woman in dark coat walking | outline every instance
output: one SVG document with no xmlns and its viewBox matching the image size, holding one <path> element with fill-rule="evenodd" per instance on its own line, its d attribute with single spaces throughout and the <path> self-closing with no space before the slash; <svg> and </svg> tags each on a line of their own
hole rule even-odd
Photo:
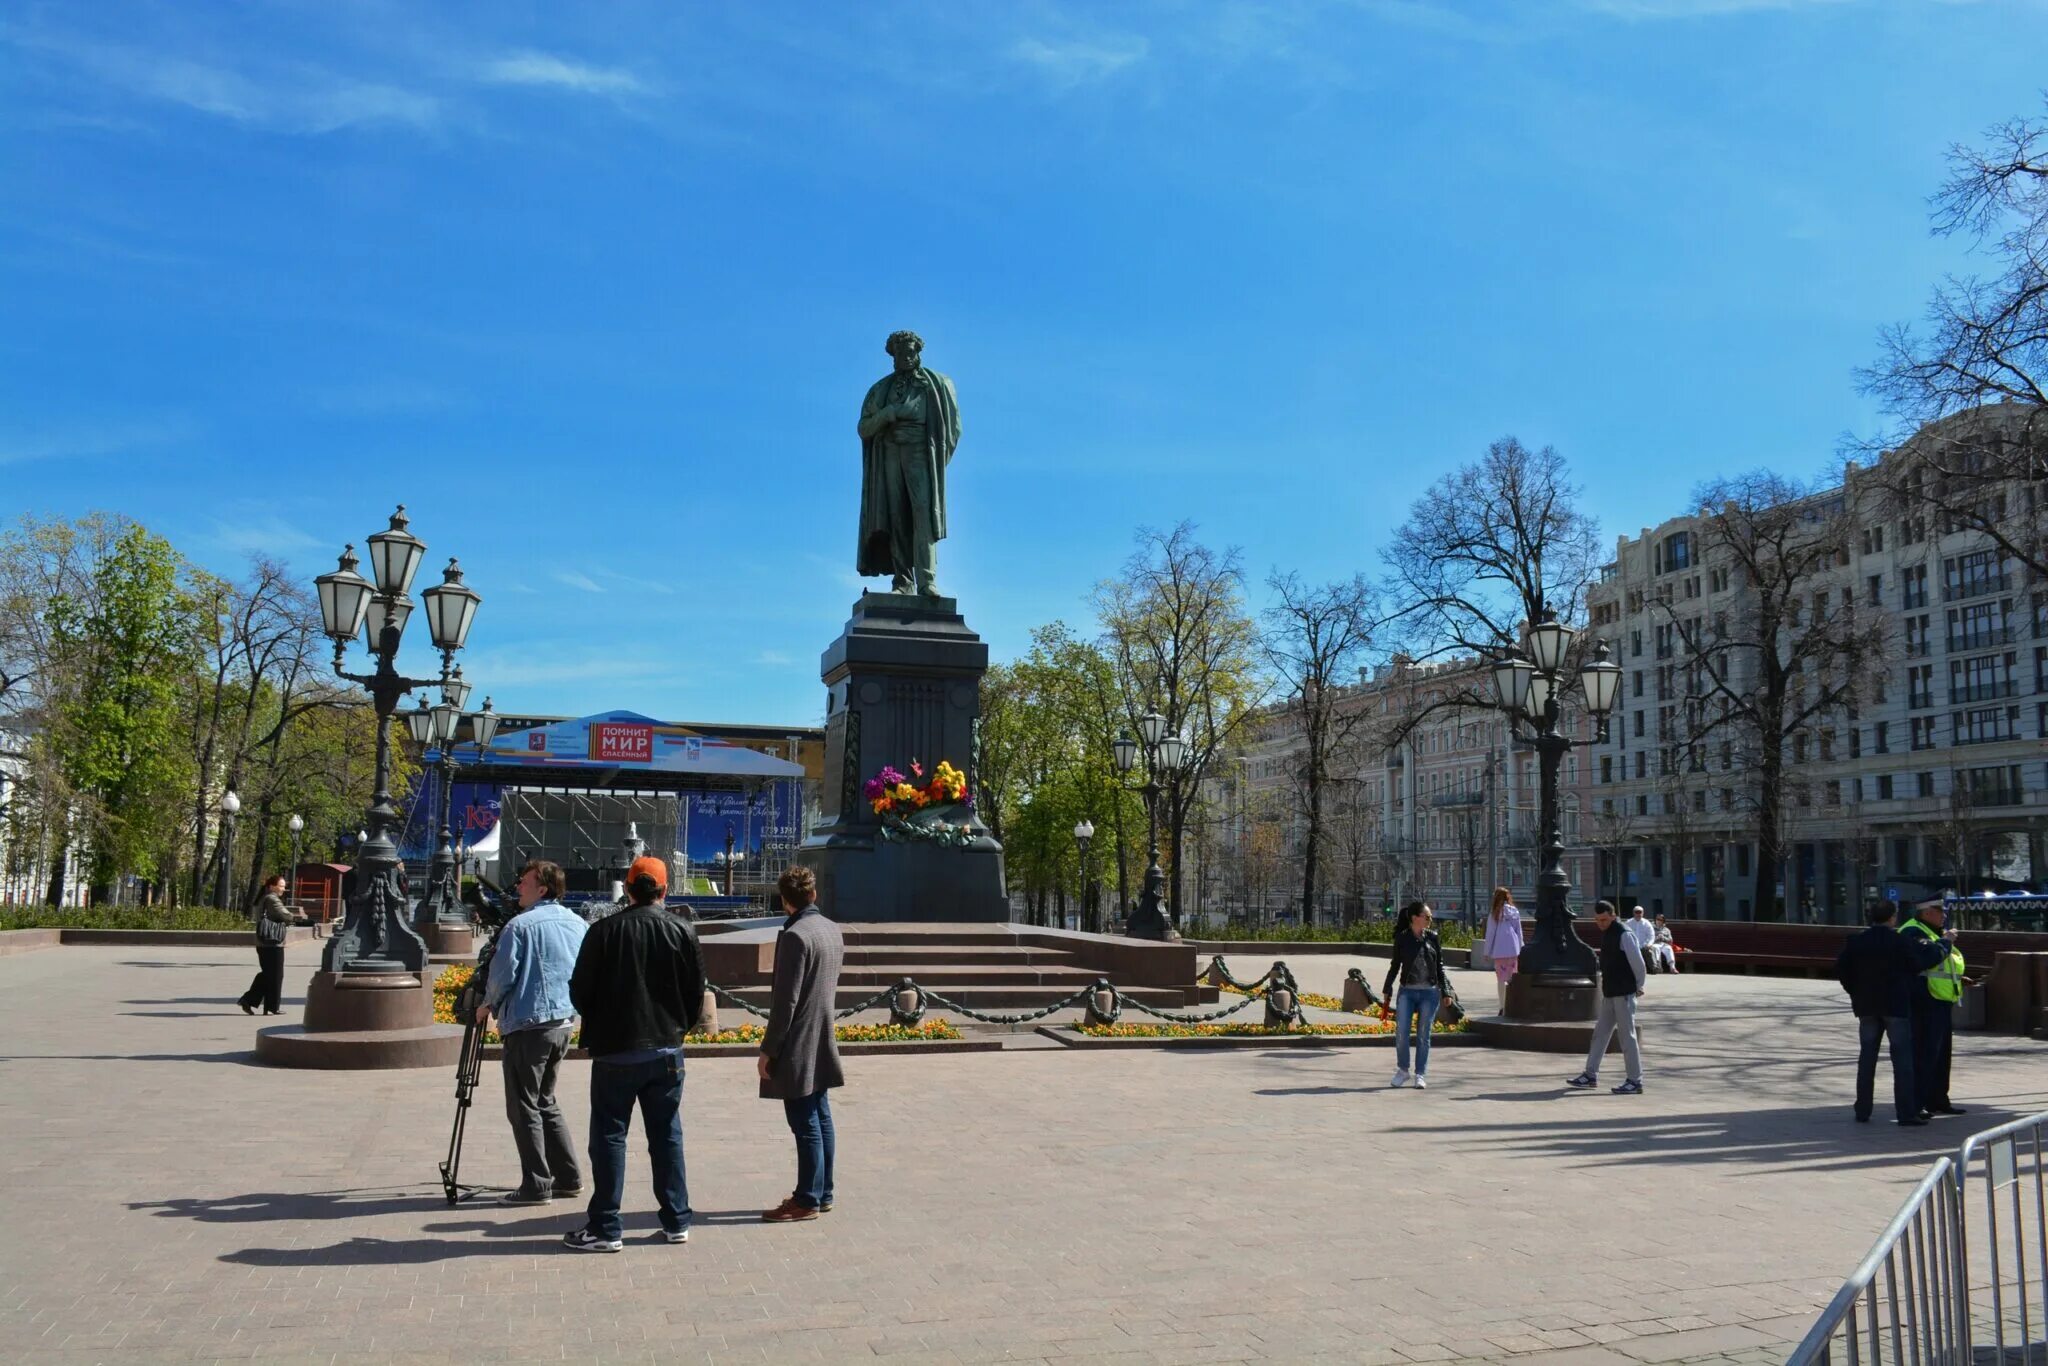
<svg viewBox="0 0 2048 1366">
<path fill-rule="evenodd" d="M 286 881 L 282 874 L 273 874 L 265 882 L 253 914 L 259 970 L 238 1003 L 245 1014 L 253 1014 L 255 1006 L 260 1002 L 266 1015 L 281 1015 L 285 936 L 294 920 L 281 895 Z"/>
<path fill-rule="evenodd" d="M 762 1214 L 766 1222 L 808 1221 L 832 1209 L 836 1141 L 827 1092 L 845 1082 L 833 1029 L 836 993 L 843 957 L 841 930 L 815 905 L 816 882 L 810 869 L 799 866 L 788 869 L 778 881 L 778 894 L 787 917 L 776 942 L 771 1014 L 758 1061 L 761 1097 L 782 1100 L 797 1149 L 797 1188 L 782 1204 Z"/>
</svg>

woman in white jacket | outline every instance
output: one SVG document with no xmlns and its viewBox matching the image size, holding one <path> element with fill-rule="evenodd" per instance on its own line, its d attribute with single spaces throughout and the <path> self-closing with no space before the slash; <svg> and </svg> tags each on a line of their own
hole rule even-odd
<svg viewBox="0 0 2048 1366">
<path fill-rule="evenodd" d="M 1505 997 L 1508 984 L 1516 973 L 1523 940 L 1520 912 L 1512 902 L 1510 891 L 1504 887 L 1497 887 L 1493 893 L 1491 910 L 1484 930 L 1483 947 L 1492 960 L 1496 976 L 1498 1013 L 1505 1014 Z"/>
</svg>

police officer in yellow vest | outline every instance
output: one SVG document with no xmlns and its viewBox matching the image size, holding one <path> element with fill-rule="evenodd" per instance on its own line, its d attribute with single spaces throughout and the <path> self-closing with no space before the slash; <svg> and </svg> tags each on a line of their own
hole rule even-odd
<svg viewBox="0 0 2048 1366">
<path fill-rule="evenodd" d="M 1950 1102 L 1949 1091 L 1953 1038 L 1953 1010 L 1962 998 L 1965 965 L 1962 953 L 1956 949 L 1945 930 L 1945 911 L 1939 901 L 1922 905 L 1901 928 L 1902 935 L 1915 935 L 1947 944 L 1949 950 L 1943 961 L 1920 973 L 1920 986 L 1913 992 L 1914 1081 L 1920 1115 L 1958 1115 L 1966 1112 Z"/>
</svg>

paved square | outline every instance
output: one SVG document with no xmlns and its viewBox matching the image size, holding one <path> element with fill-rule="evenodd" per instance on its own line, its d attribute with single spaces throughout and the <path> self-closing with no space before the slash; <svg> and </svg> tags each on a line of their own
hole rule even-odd
<svg viewBox="0 0 2048 1366">
<path fill-rule="evenodd" d="M 627 1252 L 580 1257 L 557 1246 L 580 1209 L 447 1208 L 435 1180 L 453 1111 L 451 1074 L 278 1072 L 252 1062 L 253 1021 L 233 1008 L 254 957 L 207 950 L 66 948 L 1 959 L 0 1358 L 43 1362 L 603 1360 L 748 1361 L 1249 1360 L 1779 1361 L 1930 1160 L 1974 1129 L 2048 1106 L 2048 1048 L 2021 1040 L 1962 1037 L 1955 1094 L 1972 1116 L 1915 1132 L 1849 1122 L 1851 1021 L 1832 983 L 1726 977 L 1655 978 L 1645 1013 L 1650 1091 L 1636 1099 L 1564 1091 L 1577 1058 L 1457 1048 L 1435 1056 L 1428 1093 L 1385 1090 L 1392 1054 L 1380 1049 L 1082 1053 L 1036 1047 L 942 1058 L 855 1058 L 835 1103 L 841 1139 L 838 1210 L 811 1225 L 762 1226 L 754 1215 L 788 1191 L 794 1165 L 778 1106 L 759 1100 L 745 1059 L 691 1061 L 685 1099 L 690 1186 L 699 1221 L 687 1247 L 656 1244 L 644 1153 L 629 1161 Z M 507 1182 L 514 1169 L 495 1070 L 487 1070 L 464 1162 L 474 1180 Z M 319 946 L 291 949 L 287 1010 L 294 1014 Z M 580 1140 L 588 1065 L 573 1064 L 562 1086 Z M 1296 970 L 1311 991 L 1350 963 L 1302 958 Z M 1491 999 L 1476 973 L 1465 994 Z"/>
</svg>

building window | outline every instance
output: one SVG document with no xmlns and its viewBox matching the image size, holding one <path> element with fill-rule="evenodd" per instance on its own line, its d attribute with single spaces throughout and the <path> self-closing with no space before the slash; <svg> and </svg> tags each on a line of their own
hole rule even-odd
<svg viewBox="0 0 2048 1366">
<path fill-rule="evenodd" d="M 1613 755 L 1602 755 L 1600 766 L 1601 782 L 1604 784 L 1613 782 Z"/>
<path fill-rule="evenodd" d="M 2015 695 L 2016 656 L 2011 653 L 1966 659 L 1951 660 L 1949 664 L 1949 700 L 1952 705 L 2003 699 Z"/>
<path fill-rule="evenodd" d="M 1911 730 L 1910 748 L 1915 751 L 1933 748 L 1935 743 L 1934 736 L 1935 717 L 1912 717 L 1909 723 Z"/>
<path fill-rule="evenodd" d="M 1635 669 L 1632 673 L 1632 696 L 1638 698 L 1644 696 L 1643 671 Z"/>
<path fill-rule="evenodd" d="M 1986 743 L 2019 738 L 2019 711 L 2017 707 L 2004 708 L 1980 708 L 1954 713 L 1952 717 L 1952 741 L 1954 745 Z"/>
<path fill-rule="evenodd" d="M 1984 649 L 2011 643 L 2013 634 L 2009 620 L 2010 599 L 1999 599 L 1946 610 L 1948 647 L 1951 652 Z"/>
<path fill-rule="evenodd" d="M 1638 780 L 1647 777 L 1647 751 L 1639 750 L 1635 754 L 1635 776 Z"/>
<path fill-rule="evenodd" d="M 1862 554 L 1869 555 L 1880 553 L 1884 550 L 1885 530 L 1883 525 L 1864 529 L 1861 534 Z"/>
<path fill-rule="evenodd" d="M 1647 794 L 1638 793 L 1635 798 L 1636 814 L 1642 816 L 1648 816 L 1648 803 Z"/>
<path fill-rule="evenodd" d="M 1751 862 L 1750 849 L 1747 844 L 1736 844 L 1735 849 L 1735 869 L 1737 877 L 1745 877 L 1751 874 Z"/>
<path fill-rule="evenodd" d="M 1826 806 L 1840 806 L 1842 802 L 1842 792 L 1840 780 L 1828 780 L 1824 785 L 1823 801 Z"/>
<path fill-rule="evenodd" d="M 1916 796 L 1923 798 L 1932 798 L 1935 794 L 1934 774 L 1930 772 L 1921 772 L 1916 775 L 1917 783 Z"/>
<path fill-rule="evenodd" d="M 1730 572 L 1726 567 L 1710 569 L 1708 575 L 1710 592 L 1726 592 L 1730 585 Z"/>
<path fill-rule="evenodd" d="M 1951 601 L 2009 590 L 2010 582 L 1997 550 L 1986 550 L 1944 559 L 1944 598 Z"/>
<path fill-rule="evenodd" d="M 1687 568 L 1692 564 L 1689 532 L 1677 532 L 1665 538 L 1658 548 L 1657 562 L 1657 573 L 1665 573 Z"/>
<path fill-rule="evenodd" d="M 1927 532 L 1925 518 L 1918 516 L 1903 519 L 1900 525 L 1900 542 L 1904 545 L 1920 544 L 1925 541 Z"/>
<path fill-rule="evenodd" d="M 1931 664 L 1910 667 L 1908 671 L 1909 697 L 1908 708 L 1919 709 L 1933 707 L 1932 679 L 1933 673 Z"/>
<path fill-rule="evenodd" d="M 1871 605 L 1881 605 L 1882 575 L 1874 574 L 1867 577 L 1867 602 Z"/>
<path fill-rule="evenodd" d="M 1639 709 L 1633 712 L 1633 735 L 1639 738 L 1645 735 L 1645 712 Z"/>
<path fill-rule="evenodd" d="M 1889 752 L 1888 731 L 1889 723 L 1880 721 L 1873 725 L 1873 751 L 1880 754 Z"/>
<path fill-rule="evenodd" d="M 1642 653 L 1642 632 L 1634 629 L 1631 633 L 1631 657 L 1640 657 Z"/>
<path fill-rule="evenodd" d="M 1901 594 L 1901 605 L 1908 610 L 1923 608 L 1928 606 L 1926 565 L 1902 567 L 1899 571 Z"/>
<path fill-rule="evenodd" d="M 1878 776 L 1876 782 L 1876 795 L 1879 800 L 1888 800 L 1893 797 L 1893 775 L 1886 774 Z"/>
<path fill-rule="evenodd" d="M 1931 652 L 1931 642 L 1930 617 L 1925 614 L 1903 618 L 1905 654 L 1909 657 L 1927 657 Z"/>
<path fill-rule="evenodd" d="M 1861 729 L 1859 726 L 1851 726 L 1847 732 L 1849 744 L 1849 757 L 1853 758 L 1862 757 Z"/>
</svg>

